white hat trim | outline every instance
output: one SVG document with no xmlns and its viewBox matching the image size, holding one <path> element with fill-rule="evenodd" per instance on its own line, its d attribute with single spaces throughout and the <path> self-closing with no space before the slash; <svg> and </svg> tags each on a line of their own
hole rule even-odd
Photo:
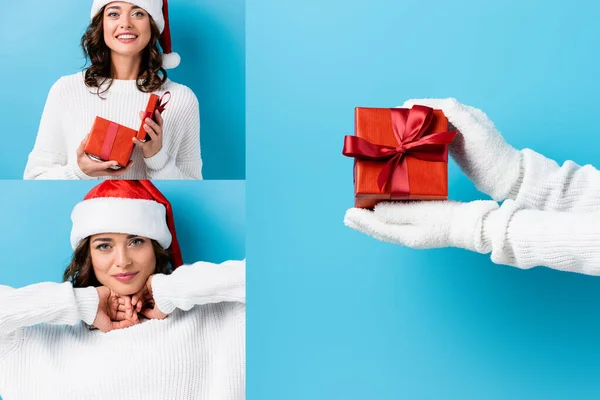
<svg viewBox="0 0 600 400">
<path fill-rule="evenodd" d="M 70 240 L 73 250 L 77 247 L 81 241 L 89 236 L 101 233 L 117 233 L 144 236 L 155 240 L 165 249 L 170 246 L 172 238 L 166 222 L 166 208 L 161 204 L 152 200 L 117 198 L 96 198 L 83 201 L 77 204 L 72 211 L 71 218 L 73 223 Z"/>
</svg>

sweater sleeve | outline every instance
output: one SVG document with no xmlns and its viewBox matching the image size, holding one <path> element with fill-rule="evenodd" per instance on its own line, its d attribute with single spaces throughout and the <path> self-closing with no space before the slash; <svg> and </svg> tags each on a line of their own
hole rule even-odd
<svg viewBox="0 0 600 400">
<path fill-rule="evenodd" d="M 164 125 L 166 135 L 175 133 L 169 129 L 177 130 L 177 134 L 182 137 L 177 150 L 177 154 L 170 154 L 168 150 L 164 145 L 157 154 L 152 157 L 144 159 L 148 170 L 149 179 L 154 180 L 168 179 L 172 180 L 195 179 L 202 179 L 202 164 L 200 146 L 200 128 L 199 105 L 196 96 L 189 90 L 186 97 L 185 106 L 170 117 L 178 120 L 178 125 Z"/>
<path fill-rule="evenodd" d="M 491 253 L 491 258 L 494 263 L 516 266 L 525 269 L 537 266 L 544 266 L 554 269 L 591 275 L 600 275 L 600 212 L 561 212 L 526 209 L 512 200 L 506 200 L 500 208 L 487 214 L 483 220 L 483 253 Z"/>
<path fill-rule="evenodd" d="M 225 302 L 234 302 L 245 303 L 245 260 L 240 261 L 229 261 L 219 264 L 204 262 L 199 262 L 189 265 L 184 265 L 178 268 L 170 275 L 156 274 L 152 280 L 153 296 L 159 309 L 163 312 L 169 314 L 177 308 L 187 311 L 196 305 Z"/>
<path fill-rule="evenodd" d="M 27 164 L 24 173 L 24 179 L 67 179 L 71 180 L 88 178 L 80 169 L 77 164 L 73 165 L 68 163 L 67 148 L 63 134 L 61 103 L 63 103 L 61 91 L 61 80 L 58 80 L 52 87 L 48 95 L 42 115 L 37 135 L 33 149 L 29 155 Z"/>
<path fill-rule="evenodd" d="M 80 288 L 73 288 L 70 282 L 60 283 L 45 282 L 16 289 L 11 287 L 0 285 L 0 350 L 9 346 L 14 333 L 21 328 L 27 327 L 42 323 L 74 325 L 81 319 L 91 325 L 95 318 L 98 306 L 98 296 L 97 291 L 94 287 Z"/>
<path fill-rule="evenodd" d="M 513 187 L 508 197 L 527 208 L 552 211 L 600 211 L 600 171 L 590 165 L 580 166 L 572 161 L 566 161 L 561 167 L 554 161 L 543 156 L 529 149 L 523 149 L 521 153 L 521 171 L 519 179 Z"/>
</svg>

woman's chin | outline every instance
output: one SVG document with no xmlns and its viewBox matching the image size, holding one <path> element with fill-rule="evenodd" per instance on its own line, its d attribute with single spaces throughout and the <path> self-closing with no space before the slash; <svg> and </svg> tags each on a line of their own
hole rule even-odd
<svg viewBox="0 0 600 400">
<path fill-rule="evenodd" d="M 121 296 L 132 295 L 136 293 L 142 289 L 143 285 L 138 283 L 136 284 L 132 283 L 130 284 L 126 284 L 119 282 L 113 282 L 111 285 L 110 289 L 114 292 Z"/>
<path fill-rule="evenodd" d="M 120 43 L 111 47 L 111 56 L 117 56 L 127 58 L 135 58 L 140 57 L 144 49 L 145 48 L 138 48 L 138 46 L 132 46 L 124 45 Z"/>
</svg>

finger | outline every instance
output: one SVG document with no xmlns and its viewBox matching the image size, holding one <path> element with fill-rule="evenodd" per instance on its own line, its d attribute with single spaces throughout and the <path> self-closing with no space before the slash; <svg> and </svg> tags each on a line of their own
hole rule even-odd
<svg viewBox="0 0 600 400">
<path fill-rule="evenodd" d="M 155 119 L 156 123 L 161 127 L 162 130 L 163 125 L 163 121 L 164 123 L 161 113 L 157 110 L 155 110 Z"/>
<path fill-rule="evenodd" d="M 149 319 L 164 319 L 168 316 L 167 315 L 162 313 L 155 309 L 146 309 L 142 311 L 142 312 L 145 317 Z"/>
<path fill-rule="evenodd" d="M 117 307 L 117 311 L 120 312 L 122 311 L 123 312 L 127 311 L 127 309 L 125 305 L 126 304 L 119 304 Z"/>
<path fill-rule="evenodd" d="M 132 314 L 132 310 L 131 299 L 129 296 L 125 296 L 125 304 L 126 314 L 129 318 Z"/>
<path fill-rule="evenodd" d="M 106 170 L 105 175 L 108 176 L 120 176 L 128 172 L 131 168 L 133 164 L 133 160 L 130 160 L 126 166 L 117 170 Z"/>
<path fill-rule="evenodd" d="M 154 123 L 152 124 L 157 125 L 147 118 L 143 126 L 145 130 L 148 134 L 152 140 L 157 140 L 158 136 L 158 134 L 154 127 L 149 124 Z"/>
<path fill-rule="evenodd" d="M 136 309 L 132 310 L 132 314 L 130 318 L 130 320 L 131 320 L 136 323 L 140 321 L 139 320 L 138 313 L 134 310 Z"/>
<path fill-rule="evenodd" d="M 119 310 L 116 314 L 115 318 L 116 317 L 115 321 L 119 321 L 123 320 L 128 319 L 128 318 L 125 311 L 123 310 Z"/>
<path fill-rule="evenodd" d="M 133 143 L 141 149 L 143 149 L 147 142 L 144 142 L 138 139 L 136 138 L 138 137 L 133 137 L 132 139 Z"/>
<path fill-rule="evenodd" d="M 158 134 L 160 132 L 161 128 L 161 126 L 151 118 L 146 118 L 145 120 L 145 124 L 147 124 L 154 132 Z"/>
<path fill-rule="evenodd" d="M 374 212 L 363 209 L 353 208 L 346 211 L 344 219 L 344 224 L 349 227 L 363 233 L 382 241 L 408 246 L 409 244 L 414 245 L 410 235 L 415 233 L 415 227 L 411 225 L 402 225 L 385 223 L 375 217 Z"/>
<path fill-rule="evenodd" d="M 82 156 L 84 154 L 84 150 L 87 143 L 87 135 L 80 143 L 76 151 L 76 153 L 78 156 Z"/>
<path fill-rule="evenodd" d="M 143 120 L 146 114 L 146 112 L 144 111 L 140 111 L 139 114 L 141 120 Z"/>
<path fill-rule="evenodd" d="M 153 310 L 150 308 L 146 308 L 142 310 L 141 313 L 143 315 L 147 318 L 150 319 L 154 319 L 153 316 Z"/>
<path fill-rule="evenodd" d="M 105 171 L 110 172 L 114 171 L 111 167 L 119 165 L 117 161 L 110 161 L 100 162 L 93 160 L 90 159 L 93 171 L 94 172 L 100 172 L 104 170 Z"/>
<path fill-rule="evenodd" d="M 451 207 L 457 203 L 453 201 L 403 201 L 399 202 L 383 202 L 376 205 L 374 209 L 374 217 L 384 222 L 395 224 L 414 224 L 418 225 L 429 224 L 436 224 L 448 218 L 451 211 Z"/>
<path fill-rule="evenodd" d="M 131 296 L 132 305 L 133 304 L 134 306 L 137 305 L 137 303 L 139 299 L 140 295 L 139 296 L 139 292 L 136 293 Z"/>
<path fill-rule="evenodd" d="M 121 329 L 125 328 L 130 327 L 136 324 L 135 322 L 125 319 L 126 320 L 119 321 L 115 321 L 111 322 L 111 330 L 117 329 Z"/>
</svg>

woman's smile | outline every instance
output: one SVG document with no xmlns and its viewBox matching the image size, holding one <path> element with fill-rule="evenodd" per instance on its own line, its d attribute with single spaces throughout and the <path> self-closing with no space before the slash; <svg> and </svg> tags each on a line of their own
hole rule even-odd
<svg viewBox="0 0 600 400">
<path fill-rule="evenodd" d="M 132 33 L 126 32 L 128 33 L 122 33 L 116 36 L 117 40 L 122 43 L 130 43 L 134 41 L 138 38 L 138 35 L 136 35 Z"/>
</svg>

